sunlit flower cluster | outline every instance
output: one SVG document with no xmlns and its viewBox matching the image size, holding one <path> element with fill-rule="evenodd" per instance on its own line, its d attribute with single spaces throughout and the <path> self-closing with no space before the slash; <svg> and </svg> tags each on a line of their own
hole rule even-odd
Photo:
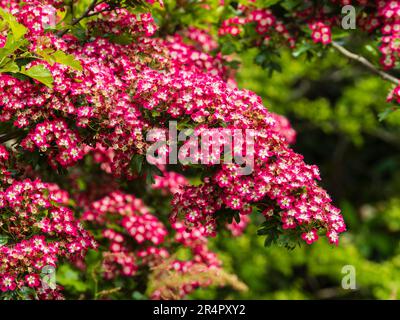
<svg viewBox="0 0 400 320">
<path fill-rule="evenodd" d="M 174 194 L 180 192 L 182 187 L 188 185 L 189 183 L 187 179 L 182 175 L 172 171 L 169 172 L 165 170 L 162 176 L 157 176 L 156 175 L 154 185 L 153 183 L 152 188 L 156 190 L 160 190 L 165 194 Z"/>
<path fill-rule="evenodd" d="M 32 298 L 37 298 L 43 295 L 55 298 L 60 297 L 56 289 L 50 291 L 45 287 L 38 288 L 43 284 L 38 280 L 44 267 L 55 267 L 58 261 L 65 258 L 72 260 L 83 257 L 88 249 L 96 247 L 96 243 L 89 234 L 75 218 L 71 209 L 65 206 L 69 199 L 67 194 L 55 185 L 44 183 L 39 180 L 32 180 L 28 179 L 18 180 L 14 179 L 10 173 L 6 171 L 7 162 L 9 155 L 4 147 L 0 145 L 0 174 L 2 178 L 0 184 L 0 225 L 2 232 L 2 241 L 6 240 L 4 245 L 0 245 L 0 289 L 4 292 L 10 292 L 27 287 L 33 288 Z"/>
<path fill-rule="evenodd" d="M 242 16 L 233 17 L 223 21 L 219 30 L 219 35 L 221 36 L 229 34 L 233 36 L 238 36 L 244 33 L 244 26 L 250 24 L 255 24 L 255 31 L 263 37 L 263 43 L 267 45 L 270 42 L 271 38 L 277 35 L 280 36 L 283 41 L 288 43 L 292 49 L 295 45 L 295 39 L 289 32 L 283 22 L 278 20 L 270 10 L 266 9 L 258 9 L 251 6 L 248 7 L 243 5 L 238 5 Z"/>
<path fill-rule="evenodd" d="M 330 27 L 326 25 L 322 22 L 315 22 L 310 24 L 309 26 L 312 31 L 312 35 L 311 36 L 314 42 L 317 43 L 321 43 L 325 45 L 331 43 L 332 39 L 331 38 L 331 31 Z"/>
</svg>

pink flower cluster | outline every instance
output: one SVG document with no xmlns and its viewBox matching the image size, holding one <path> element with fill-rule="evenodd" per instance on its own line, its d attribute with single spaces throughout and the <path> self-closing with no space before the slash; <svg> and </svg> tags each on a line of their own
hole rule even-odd
<svg viewBox="0 0 400 320">
<path fill-rule="evenodd" d="M 56 23 L 56 10 L 51 1 L 46 3 L 44 0 L 42 5 L 37 5 L 39 1 L 27 1 L 27 5 L 21 6 L 13 6 L 11 13 L 16 14 L 14 13 L 18 12 L 18 20 L 29 24 L 28 32 L 30 36 L 42 35 L 44 32 L 46 27 L 49 28 L 54 28 Z"/>
<path fill-rule="evenodd" d="M 277 20 L 271 11 L 267 9 L 259 9 L 240 5 L 239 7 L 242 12 L 242 16 L 230 18 L 222 22 L 218 34 L 221 36 L 229 34 L 234 36 L 238 36 L 243 33 L 243 26 L 247 24 L 255 24 L 255 28 L 256 32 L 264 37 L 264 44 L 268 44 L 272 36 L 276 34 L 281 35 L 283 39 L 289 43 L 289 47 L 293 48 L 295 45 L 295 39 L 291 35 L 282 21 Z"/>
<path fill-rule="evenodd" d="M 317 43 L 321 43 L 325 45 L 331 43 L 332 39 L 331 31 L 330 27 L 326 25 L 322 22 L 314 22 L 309 24 L 309 26 L 312 31 L 312 35 L 311 36 L 314 42 Z"/>
<path fill-rule="evenodd" d="M 154 215 L 150 214 L 149 210 L 139 198 L 119 192 L 115 192 L 97 201 L 93 202 L 88 211 L 84 212 L 83 219 L 96 225 L 101 226 L 108 225 L 102 232 L 102 237 L 98 241 L 104 245 L 105 239 L 109 250 L 103 253 L 103 270 L 105 279 L 111 279 L 119 275 L 134 276 L 140 268 L 157 266 L 172 255 L 167 243 L 167 237 L 190 249 L 192 253 L 192 259 L 187 261 L 171 260 L 169 268 L 175 272 L 187 273 L 194 264 L 201 264 L 213 268 L 219 268 L 221 264 L 214 253 L 208 249 L 204 228 L 194 229 L 189 232 L 183 223 L 177 222 L 172 225 L 175 235 L 170 235 L 164 226 Z M 183 283 L 180 295 L 184 296 L 199 286 L 199 282 Z M 151 297 L 158 298 L 160 291 L 155 291 Z"/>
<path fill-rule="evenodd" d="M 150 13 L 143 13 L 138 17 L 127 10 L 118 8 L 112 12 L 104 12 L 101 20 L 97 20 L 97 21 L 91 25 L 97 29 L 102 34 L 111 34 L 120 35 L 125 32 L 127 32 L 133 35 L 143 34 L 146 36 L 151 36 L 156 32 L 157 27 L 154 23 L 153 18 Z M 107 8 L 108 4 L 104 3 L 97 6 L 95 10 L 100 11 Z"/>
<path fill-rule="evenodd" d="M 195 226 L 200 223 L 204 225 L 207 234 L 211 235 L 215 234 L 216 220 L 221 212 L 227 209 L 238 211 L 243 215 L 251 214 L 254 205 L 260 209 L 265 207 L 266 217 L 273 217 L 281 221 L 284 229 L 295 229 L 298 233 L 308 232 L 315 229 L 324 229 L 330 241 L 337 244 L 338 240 L 338 234 L 345 230 L 345 225 L 339 209 L 331 205 L 331 200 L 325 191 L 317 186 L 314 179 L 319 179 L 318 168 L 304 164 L 301 157 L 282 144 L 282 138 L 273 137 L 266 134 L 255 145 L 256 159 L 253 174 L 249 176 L 237 175 L 237 165 L 223 165 L 213 178 L 208 180 L 200 187 L 186 187 L 184 192 L 175 195 L 173 203 L 177 214 L 182 211 L 189 226 Z"/>
<path fill-rule="evenodd" d="M 192 47 L 185 44 L 182 37 L 177 35 L 173 37 L 169 37 L 163 45 L 167 48 L 170 59 L 170 63 L 173 63 L 172 67 L 177 70 L 181 71 L 185 70 L 193 72 L 197 72 L 201 70 L 215 76 L 222 78 L 224 78 L 227 71 L 227 69 L 223 64 L 223 60 L 220 53 L 215 57 L 205 52 L 199 51 Z"/>
<path fill-rule="evenodd" d="M 161 167 L 162 173 L 163 171 L 163 176 L 155 176 L 155 182 L 152 186 L 152 189 L 157 190 L 161 190 L 164 195 L 172 195 L 182 192 L 182 188 L 189 185 L 189 181 L 182 175 L 175 172 L 170 172 L 165 170 L 165 168 Z M 226 225 L 227 229 L 231 232 L 234 237 L 240 236 L 243 233 L 250 221 L 249 215 L 240 215 L 240 221 L 238 224 L 234 219 L 232 223 Z M 289 123 L 283 116 L 281 120 L 284 126 Z M 292 137 L 288 136 L 288 140 Z"/>
<path fill-rule="evenodd" d="M 332 4 L 336 5 L 336 9 L 348 4 L 365 6 L 368 10 L 366 14 L 363 9 L 357 17 L 357 25 L 371 33 L 376 31 L 381 43 L 379 49 L 382 55 L 380 62 L 384 69 L 390 69 L 394 67 L 399 57 L 400 47 L 400 1 L 394 0 L 389 1 L 375 0 L 374 1 L 360 0 L 355 1 L 347 0 L 337 1 L 331 0 Z M 311 19 L 310 27 L 313 31 L 312 36 L 314 42 L 319 42 L 326 44 L 331 43 L 331 26 L 340 25 L 341 21 L 339 17 L 330 15 L 321 8 L 317 14 L 318 20 L 314 19 L 316 14 L 308 9 L 297 15 Z"/>
<path fill-rule="evenodd" d="M 400 85 L 399 85 L 394 88 L 394 89 L 390 91 L 387 97 L 387 100 L 390 101 L 397 101 L 395 102 L 400 103 Z"/>
<path fill-rule="evenodd" d="M 6 147 L 0 144 L 0 181 L 1 185 L 3 184 L 12 183 L 11 173 L 9 172 L 7 167 L 7 163 L 9 159 L 10 155 L 6 148 Z M 0 205 L 1 207 L 1 202 Z"/>
<path fill-rule="evenodd" d="M 232 235 L 236 237 L 242 235 L 243 233 L 250 221 L 250 217 L 247 215 L 240 215 L 240 222 L 236 222 L 235 220 L 230 224 L 227 225 L 227 229 L 232 233 Z"/>
<path fill-rule="evenodd" d="M 396 0 L 385 1 L 379 0 L 368 1 L 366 0 L 331 0 L 330 3 L 319 4 L 308 1 L 311 5 L 305 6 L 300 10 L 290 12 L 291 17 L 295 19 L 292 23 L 288 22 L 286 26 L 281 22 L 277 22 L 277 18 L 271 10 L 257 8 L 251 4 L 246 6 L 242 5 L 239 6 L 239 15 L 228 19 L 222 22 L 219 31 L 219 35 L 224 35 L 229 34 L 237 36 L 243 33 L 242 26 L 249 23 L 255 23 L 257 32 L 261 35 L 266 36 L 263 40 L 264 45 L 270 42 L 271 37 L 268 33 L 269 30 L 275 30 L 282 34 L 289 41 L 291 49 L 295 47 L 297 40 L 294 35 L 298 35 L 301 31 L 301 25 L 305 23 L 312 30 L 311 37 L 315 43 L 329 44 L 332 40 L 332 27 L 340 27 L 342 20 L 341 11 L 342 7 L 349 4 L 357 6 L 362 6 L 366 8 L 358 11 L 356 19 L 357 26 L 370 33 L 374 32 L 381 42 L 379 49 L 382 55 L 380 61 L 382 66 L 386 69 L 390 69 L 395 66 L 399 56 L 400 48 L 400 1 Z"/>
<path fill-rule="evenodd" d="M 135 215 L 134 214 L 127 217 L 124 217 L 121 224 L 128 232 L 139 244 L 145 241 L 150 241 L 155 245 L 159 244 L 163 242 L 167 232 L 162 224 L 153 215 L 149 214 Z"/>
<path fill-rule="evenodd" d="M 104 273 L 104 277 L 107 279 L 111 279 L 117 276 L 118 274 L 122 274 L 124 276 L 133 276 L 137 272 L 138 268 L 135 257 L 129 250 L 125 245 L 126 240 L 123 235 L 117 232 L 112 229 L 104 229 L 102 233 L 103 238 L 110 240 L 109 251 L 103 253 L 103 262 L 102 266 Z"/>
<path fill-rule="evenodd" d="M 57 168 L 57 163 L 65 167 L 73 165 L 85 155 L 80 145 L 80 140 L 76 132 L 70 130 L 64 120 L 60 119 L 57 119 L 52 121 L 45 121 L 35 126 L 35 127 L 21 143 L 21 146 L 26 150 L 33 152 L 36 148 L 43 152 L 54 148 L 57 152 L 51 150 L 47 153 L 49 157 L 49 162 L 53 167 Z"/>
<path fill-rule="evenodd" d="M 381 22 L 381 31 L 383 35 L 381 40 L 380 51 L 382 54 L 381 63 L 386 69 L 390 69 L 394 67 L 399 58 L 400 48 L 400 1 L 396 1 L 377 1 L 378 11 L 378 18 Z"/>
<path fill-rule="evenodd" d="M 191 40 L 196 44 L 199 46 L 199 51 L 209 52 L 218 48 L 218 44 L 209 33 L 204 30 L 191 26 L 189 26 L 187 30 L 184 32 L 184 36 Z"/>
<path fill-rule="evenodd" d="M 117 151 L 113 162 L 120 170 L 115 170 L 116 174 L 122 172 L 120 161 L 128 164 L 132 153 L 126 154 L 125 150 L 135 142 L 136 148 L 131 148 L 133 153 L 140 149 L 141 130 L 146 127 L 140 118 L 140 114 L 127 91 L 133 80 L 131 74 L 137 74 L 136 67 L 146 65 L 146 61 L 138 65 L 137 52 L 151 50 L 153 44 L 144 38 L 125 52 L 124 46 L 108 43 L 110 42 L 101 38 L 82 47 L 74 37 L 67 35 L 62 39 L 46 33 L 46 41 L 42 41 L 44 34 L 39 32 L 26 35 L 34 49 L 47 50 L 60 50 L 73 54 L 82 65 L 83 73 L 56 63 L 51 66 L 44 62 L 33 61 L 27 68 L 41 64 L 50 70 L 54 79 L 52 89 L 33 83 L 16 79 L 4 74 L 0 75 L 2 90 L 0 94 L 0 121 L 13 123 L 15 127 L 31 130 L 22 145 L 28 152 L 36 148 L 48 156 L 51 165 L 72 166 L 83 156 L 87 144 L 93 144 L 97 141 Z M 151 16 L 143 14 L 139 19 L 125 10 L 111 15 L 104 13 L 104 21 L 96 23 L 97 29 L 117 25 L 128 28 L 135 36 L 149 34 L 156 30 Z M 39 5 L 35 2 L 27 4 L 16 5 L 13 14 L 30 29 L 34 27 L 33 21 L 20 18 L 26 7 L 31 8 Z M 77 133 L 82 127 L 87 131 L 86 141 Z M 63 120 L 75 119 L 75 124 L 66 126 Z M 129 22 L 128 26 L 119 22 Z M 117 106 L 112 111 L 109 106 Z M 40 9 L 37 14 L 41 15 Z"/>
<path fill-rule="evenodd" d="M 289 144 L 294 144 L 296 141 L 296 132 L 292 127 L 289 121 L 286 117 L 271 112 L 271 115 L 275 121 L 275 125 L 276 129 L 286 140 Z"/>
<path fill-rule="evenodd" d="M 152 184 L 152 188 L 156 190 L 160 190 L 165 194 L 174 194 L 180 192 L 182 187 L 187 185 L 189 184 L 187 179 L 182 175 L 175 172 L 171 171 L 170 172 L 165 170 L 164 172 L 163 170 L 163 176 L 155 176 L 155 181 L 153 185 Z"/>
<path fill-rule="evenodd" d="M 105 278 L 110 279 L 115 277 L 119 274 L 126 276 L 133 276 L 136 272 L 138 268 L 138 263 L 133 251 L 136 246 L 134 245 L 129 246 L 127 238 L 134 239 L 136 243 L 141 244 L 141 248 L 147 244 L 159 244 L 163 242 L 167 232 L 164 226 L 154 215 L 150 214 L 148 209 L 141 200 L 130 195 L 127 195 L 121 192 L 114 192 L 109 195 L 97 201 L 93 202 L 89 208 L 83 215 L 82 219 L 91 222 L 95 225 L 105 226 L 113 223 L 123 228 L 124 234 L 109 228 L 102 231 L 103 237 L 109 241 L 108 249 L 110 250 L 103 253 L 104 260 L 103 263 L 104 274 Z"/>
<path fill-rule="evenodd" d="M 64 205 L 68 200 L 67 194 L 55 185 L 44 183 L 38 180 L 25 179 L 21 181 L 13 179 L 10 174 L 5 171 L 9 154 L 4 147 L 0 145 L 0 174 L 1 178 L 0 189 L 0 226 L 2 230 L 2 237 L 6 237 L 7 241 L 5 245 L 0 246 L 0 288 L 3 292 L 19 290 L 26 286 L 37 289 L 34 293 L 38 296 L 45 293 L 50 294 L 46 288 L 38 288 L 41 283 L 39 279 L 41 271 L 46 265 L 55 267 L 58 260 L 63 258 L 72 259 L 83 257 L 89 248 L 96 248 L 96 243 L 79 222 L 75 219 L 72 211 Z M 53 292 L 56 299 L 59 295 L 57 292 Z"/>
</svg>

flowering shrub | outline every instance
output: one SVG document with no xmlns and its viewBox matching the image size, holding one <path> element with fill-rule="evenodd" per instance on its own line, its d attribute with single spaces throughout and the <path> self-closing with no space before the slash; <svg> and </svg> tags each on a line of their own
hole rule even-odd
<svg viewBox="0 0 400 320">
<path fill-rule="evenodd" d="M 255 60 L 265 67 L 280 69 L 273 57 L 278 47 L 287 45 L 293 50 L 311 36 L 313 50 L 321 50 L 332 42 L 335 27 L 339 24 L 338 1 L 331 1 L 328 11 L 310 1 L 294 7 L 286 18 L 275 12 L 279 1 L 269 7 L 228 3 L 223 8 L 235 7 L 235 15 L 221 13 L 221 25 L 209 25 L 208 30 L 182 24 L 177 26 L 167 18 L 154 20 L 170 5 L 162 2 L 82 1 L 86 10 L 78 13 L 63 1 L 0 1 L 0 85 L 0 142 L 13 152 L 12 162 L 5 146 L 0 149 L 2 182 L 0 188 L 2 239 L 7 239 L 0 249 L 4 258 L 0 269 L 1 289 L 7 297 L 18 297 L 24 286 L 33 287 L 33 297 L 60 297 L 60 292 L 41 292 L 38 273 L 46 265 L 54 266 L 59 258 L 71 259 L 75 267 L 87 272 L 86 251 L 97 246 L 92 237 L 100 244 L 101 282 L 123 278 L 140 282 L 144 272 L 149 273 L 149 285 L 141 291 L 154 298 L 181 298 L 198 287 L 215 284 L 242 287 L 237 279 L 223 271 L 220 260 L 207 246 L 207 236 L 216 236 L 221 229 L 228 228 L 234 236 L 240 235 L 254 214 L 264 219 L 258 233 L 266 237 L 266 245 L 278 242 L 291 249 L 299 243 L 311 244 L 324 234 L 332 244 L 338 245 L 339 234 L 347 230 L 339 209 L 334 206 L 328 194 L 316 183 L 320 179 L 318 167 L 303 162 L 303 157 L 292 150 L 290 144 L 295 142 L 296 134 L 286 118 L 268 111 L 257 94 L 238 87 L 235 81 L 235 51 L 256 47 L 261 51 Z M 220 147 L 195 150 L 191 140 L 179 142 L 181 159 L 192 155 L 195 162 L 175 163 L 160 163 L 172 155 L 172 142 L 157 149 L 157 156 L 149 157 L 149 132 L 157 132 L 158 140 L 164 140 L 174 120 L 180 132 L 189 131 L 207 138 L 209 132 L 217 133 L 219 141 L 230 135 L 236 144 L 229 156 L 253 161 L 244 162 L 249 170 L 243 175 L 243 164 L 225 161 L 230 152 Z M 371 10 L 360 18 L 366 32 L 377 32 L 377 26 L 383 24 L 381 43 L 382 63 L 386 69 L 393 67 L 397 58 L 396 43 L 396 0 L 386 5 L 379 1 L 372 5 L 359 1 Z M 176 258 L 176 247 L 187 249 L 191 257 L 181 260 Z M 204 0 L 198 10 L 212 10 Z M 181 275 L 181 282 L 163 280 Z M 212 281 L 201 278 L 199 274 L 209 274 Z M 104 292 L 99 296 L 113 296 Z"/>
<path fill-rule="evenodd" d="M 68 202 L 68 195 L 55 185 L 44 183 L 37 179 L 35 180 L 26 179 L 19 181 L 13 178 L 6 165 L 10 154 L 0 145 L 1 174 L 2 186 L 0 190 L 0 207 L 1 217 L 0 226 L 2 230 L 2 244 L 0 248 L 0 290 L 9 298 L 18 297 L 19 291 L 28 287 L 33 290 L 25 291 L 25 298 L 47 298 L 51 297 L 57 299 L 62 297 L 58 287 L 41 287 L 40 274 L 45 267 L 56 267 L 57 261 L 61 258 L 75 259 L 84 256 L 88 248 L 96 248 L 96 243 L 90 235 L 74 217 L 72 210 L 65 206 Z"/>
</svg>

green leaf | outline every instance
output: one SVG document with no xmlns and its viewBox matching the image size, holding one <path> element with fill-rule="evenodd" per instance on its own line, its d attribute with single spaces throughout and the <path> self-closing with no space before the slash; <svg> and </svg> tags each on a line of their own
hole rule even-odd
<svg viewBox="0 0 400 320">
<path fill-rule="evenodd" d="M 387 108 L 386 110 L 378 114 L 378 118 L 380 122 L 381 122 L 387 118 L 390 114 L 397 110 L 398 109 L 392 108 Z"/>
<path fill-rule="evenodd" d="M 32 288 L 24 286 L 20 289 L 20 293 L 24 299 L 25 300 L 31 300 L 33 298 L 37 298 L 37 296 L 36 291 Z"/>
<path fill-rule="evenodd" d="M 132 8 L 130 9 L 133 13 L 137 14 L 149 12 L 151 7 L 148 3 L 144 2 L 142 2 L 138 1 L 138 2 L 135 1 L 131 4 Z"/>
<path fill-rule="evenodd" d="M 365 49 L 374 56 L 378 56 L 379 55 L 379 51 L 374 47 L 372 45 L 368 44 L 369 45 L 365 45 Z"/>
<path fill-rule="evenodd" d="M 78 292 L 84 292 L 88 290 L 88 283 L 84 281 L 80 278 L 80 274 L 77 270 L 73 269 L 70 265 L 64 264 L 59 267 L 57 271 L 57 282 L 66 287 L 72 288 Z"/>
<path fill-rule="evenodd" d="M 8 33 L 6 42 L 3 48 L 0 48 L 0 64 L 4 63 L 2 60 L 13 53 L 22 46 L 28 43 L 27 39 L 22 39 L 16 40 L 13 34 L 12 33 Z"/>
<path fill-rule="evenodd" d="M 234 61 L 228 61 L 224 62 L 225 64 L 226 65 L 233 69 L 237 70 L 238 69 L 239 69 L 241 62 L 236 60 L 232 60 Z"/>
<path fill-rule="evenodd" d="M 157 167 L 154 165 L 146 164 L 145 168 L 144 169 L 144 173 L 146 176 L 146 184 L 152 185 L 155 181 L 155 176 L 163 176 L 163 174 L 161 170 Z"/>
<path fill-rule="evenodd" d="M 258 231 L 258 235 L 265 235 L 266 237 L 264 241 L 264 247 L 270 247 L 272 244 L 277 243 L 278 237 L 279 235 L 277 230 L 276 229 L 272 229 L 264 231 L 260 231 L 265 229 L 261 229 L 259 230 Z"/>
<path fill-rule="evenodd" d="M 226 42 L 222 45 L 221 49 L 221 53 L 224 55 L 228 55 L 233 53 L 237 50 L 236 49 L 235 45 L 231 42 Z"/>
<path fill-rule="evenodd" d="M 78 24 L 71 28 L 70 32 L 75 36 L 81 41 L 85 41 L 86 37 L 86 30 L 79 24 Z"/>
<path fill-rule="evenodd" d="M 292 52 L 293 57 L 297 58 L 303 54 L 304 53 L 311 49 L 313 47 L 307 42 L 303 42 L 303 43 L 298 46 L 297 46 L 296 50 Z"/>
<path fill-rule="evenodd" d="M 298 239 L 293 235 L 289 235 L 291 234 L 286 235 L 280 234 L 276 242 L 278 246 L 283 247 L 289 250 L 290 251 L 295 249 L 297 245 L 296 239 Z"/>
<path fill-rule="evenodd" d="M 135 300 L 147 300 L 147 299 L 146 295 L 143 294 L 138 291 L 134 291 L 132 294 L 132 299 Z"/>
<path fill-rule="evenodd" d="M 74 56 L 70 54 L 66 54 L 65 52 L 61 51 L 60 50 L 55 52 L 54 53 L 52 49 L 44 49 L 46 50 L 37 51 L 36 53 L 41 56 L 43 60 L 44 60 L 52 65 L 56 63 L 62 64 L 68 66 L 73 69 L 80 71 L 83 71 L 80 61 L 76 60 Z"/>
<path fill-rule="evenodd" d="M 11 61 L 9 62 L 0 68 L 0 73 L 10 72 L 13 73 L 17 73 L 19 72 L 19 68 L 17 64 L 15 62 Z"/>
<path fill-rule="evenodd" d="M 267 55 L 263 53 L 259 53 L 254 59 L 254 60 L 256 64 L 261 65 L 266 61 L 267 57 Z"/>
<path fill-rule="evenodd" d="M 274 242 L 274 238 L 272 236 L 268 235 L 267 236 L 264 241 L 264 247 L 268 247 L 272 246 L 272 245 Z"/>
<path fill-rule="evenodd" d="M 269 234 L 269 230 L 265 228 L 264 228 L 257 230 L 257 235 L 260 236 L 266 235 Z"/>
<path fill-rule="evenodd" d="M 76 70 L 81 71 L 83 70 L 80 61 L 79 61 L 71 54 L 67 54 L 62 51 L 56 51 L 56 52 L 50 55 L 54 60 L 57 63 L 65 65 L 71 67 L 71 68 Z"/>
<path fill-rule="evenodd" d="M 291 11 L 301 4 L 302 1 L 300 0 L 285 0 L 281 5 L 282 7 L 288 11 Z"/>
<path fill-rule="evenodd" d="M 1 8 L 0 9 L 0 16 L 7 22 L 11 29 L 16 40 L 18 40 L 24 36 L 27 32 L 27 28 L 23 25 L 17 22 L 16 18 L 13 15 L 6 11 Z"/>
<path fill-rule="evenodd" d="M 110 40 L 111 42 L 123 45 L 128 45 L 132 43 L 133 41 L 133 36 L 127 33 L 122 33 L 124 34 L 116 35 L 110 35 Z"/>
<path fill-rule="evenodd" d="M 240 223 L 241 220 L 239 212 L 235 211 L 234 215 L 233 216 L 234 220 L 235 218 L 236 223 Z"/>
<path fill-rule="evenodd" d="M 144 156 L 139 154 L 135 154 L 132 158 L 131 161 L 130 166 L 135 173 L 139 174 L 141 173 L 144 160 Z"/>
<path fill-rule="evenodd" d="M 26 70 L 23 66 L 20 72 L 21 73 L 42 83 L 48 87 L 52 88 L 53 86 L 53 78 L 51 72 L 43 65 L 36 65 Z"/>
<path fill-rule="evenodd" d="M 9 237 L 5 235 L 0 235 L 0 246 L 6 245 L 8 242 Z"/>
<path fill-rule="evenodd" d="M 267 8 L 276 4 L 282 0 L 257 0 L 256 3 L 258 7 Z"/>
</svg>

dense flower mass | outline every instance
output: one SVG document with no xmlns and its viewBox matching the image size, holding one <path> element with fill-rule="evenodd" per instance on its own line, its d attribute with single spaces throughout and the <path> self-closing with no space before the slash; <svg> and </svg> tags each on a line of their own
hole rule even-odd
<svg viewBox="0 0 400 320">
<path fill-rule="evenodd" d="M 220 56 L 214 57 L 184 43 L 179 36 L 163 38 L 149 37 L 157 30 L 150 14 L 141 14 L 140 19 L 123 8 L 101 14 L 101 18 L 90 23 L 89 31 L 119 35 L 126 32 L 136 39 L 128 45 L 111 42 L 107 39 L 98 37 L 82 45 L 69 34 L 62 38 L 50 37 L 48 42 L 39 42 L 44 30 L 35 30 L 33 21 L 23 19 L 33 4 L 27 4 L 13 10 L 19 21 L 35 31 L 26 35 L 35 50 L 61 49 L 75 56 L 82 67 L 82 71 L 77 71 L 60 64 L 45 64 L 54 77 L 53 88 L 47 88 L 40 84 L 17 79 L 9 75 L 1 74 L 0 79 L 3 88 L 0 99 L 3 106 L 0 113 L 1 122 L 11 122 L 17 128 L 29 130 L 29 134 L 20 142 L 25 151 L 45 153 L 51 166 L 72 166 L 85 156 L 91 145 L 112 150 L 112 158 L 108 158 L 109 170 L 116 176 L 136 177 L 129 162 L 134 154 L 145 154 L 148 145 L 145 139 L 146 132 L 153 128 L 166 128 L 169 120 L 177 119 L 198 131 L 213 127 L 224 127 L 231 130 L 254 130 L 254 142 L 255 160 L 251 175 L 243 176 L 239 174 L 240 166 L 222 163 L 213 175 L 205 180 L 203 185 L 197 187 L 187 186 L 182 193 L 176 194 L 174 202 L 174 216 L 182 213 L 189 227 L 204 225 L 208 235 L 215 234 L 216 221 L 221 210 L 232 210 L 244 215 L 251 213 L 254 207 L 261 209 L 265 206 L 273 208 L 273 218 L 281 221 L 290 215 L 294 220 L 291 228 L 297 232 L 317 228 L 334 235 L 346 230 L 338 209 L 330 205 L 331 199 L 314 181 L 319 178 L 318 168 L 304 164 L 302 157 L 291 150 L 286 143 L 293 142 L 294 134 L 282 118 L 268 112 L 256 95 L 248 91 L 235 88 L 227 84 L 226 71 Z M 257 11 L 250 14 L 261 32 L 275 21 L 269 14 Z M 242 156 L 249 151 L 239 147 L 235 154 Z M 124 224 L 134 226 L 137 221 L 126 220 Z M 40 63 L 36 61 L 27 65 L 27 70 Z M 43 13 L 34 11 L 34 15 L 40 18 Z M 273 30 L 280 30 L 278 25 Z"/>
<path fill-rule="evenodd" d="M 68 202 L 68 195 L 55 185 L 44 183 L 39 180 L 24 179 L 20 181 L 13 178 L 6 166 L 9 155 L 5 147 L 0 145 L 0 175 L 1 179 L 0 190 L 0 225 L 2 232 L 2 240 L 6 240 L 4 245 L 0 246 L 0 291 L 9 292 L 27 287 L 34 288 L 31 299 L 43 296 L 57 298 L 61 297 L 57 288 L 49 288 L 43 287 L 40 278 L 43 269 L 47 267 L 55 267 L 58 260 L 62 258 L 73 259 L 83 257 L 88 249 L 96 247 L 96 243 L 79 222 L 75 218 L 71 209 L 66 206 Z"/>
<path fill-rule="evenodd" d="M 218 34 L 222 36 L 228 34 L 235 36 L 239 36 L 243 31 L 243 27 L 248 24 L 255 24 L 255 31 L 263 37 L 262 43 L 267 44 L 270 42 L 271 38 L 277 35 L 285 42 L 287 41 L 292 49 L 295 45 L 295 40 L 288 31 L 284 23 L 276 18 L 270 10 L 266 9 L 261 9 L 239 5 L 239 11 L 242 12 L 243 17 L 236 17 L 223 21 Z"/>
<path fill-rule="evenodd" d="M 206 272 L 206 269 L 215 269 L 221 267 L 221 263 L 213 252 L 208 249 L 204 231 L 204 228 L 194 229 L 188 232 L 184 224 L 177 222 L 172 225 L 172 229 L 169 233 L 164 225 L 149 210 L 139 198 L 119 192 L 113 193 L 91 204 L 88 211 L 84 212 L 83 219 L 104 228 L 99 239 L 100 243 L 107 244 L 108 249 L 103 254 L 103 263 L 104 277 L 109 280 L 119 275 L 134 277 L 138 270 L 149 267 L 154 268 L 168 261 L 164 271 L 172 271 L 181 275 L 185 280 L 185 274 L 189 274 L 194 267 L 202 266 L 202 272 Z M 192 258 L 184 261 L 174 258 L 174 253 L 166 246 L 167 237 L 191 250 Z M 173 289 L 178 291 L 180 296 L 184 296 L 200 286 L 210 285 L 212 282 L 200 284 L 197 280 L 187 282 L 183 280 Z M 164 291 L 169 289 L 159 285 L 152 295 L 154 299 L 161 298 Z"/>
</svg>

